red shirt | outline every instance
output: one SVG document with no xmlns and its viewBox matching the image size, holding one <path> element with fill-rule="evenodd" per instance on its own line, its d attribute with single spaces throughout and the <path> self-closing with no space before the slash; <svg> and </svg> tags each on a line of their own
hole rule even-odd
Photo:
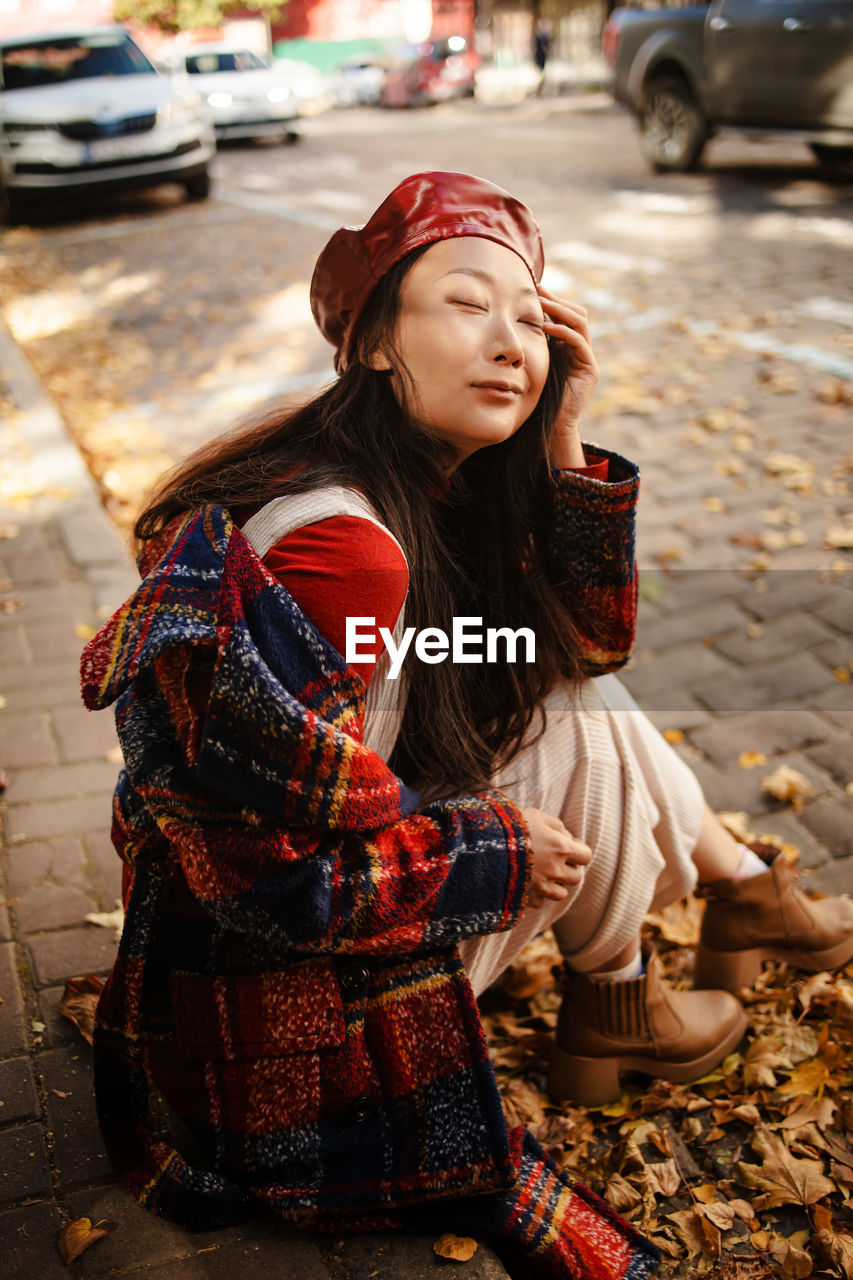
<svg viewBox="0 0 853 1280">
<path fill-rule="evenodd" d="M 343 514 L 301 527 L 278 542 L 265 554 L 264 563 L 328 641 L 345 657 L 347 617 L 373 617 L 372 631 L 377 637 L 380 626 L 392 631 L 408 590 L 408 570 L 398 544 L 371 521 Z M 609 471 L 609 460 L 603 457 L 583 468 L 572 468 L 578 473 L 606 483 Z M 359 661 L 351 664 L 368 685 L 376 665 Z M 363 653 L 370 646 L 360 639 L 359 651 Z M 381 641 L 374 652 L 377 658 L 381 650 Z"/>
</svg>

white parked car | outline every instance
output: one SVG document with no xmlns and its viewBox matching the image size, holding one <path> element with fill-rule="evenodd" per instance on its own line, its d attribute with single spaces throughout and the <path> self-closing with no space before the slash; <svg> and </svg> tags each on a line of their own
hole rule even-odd
<svg viewBox="0 0 853 1280">
<path fill-rule="evenodd" d="M 304 61 L 277 57 L 271 63 L 272 69 L 293 92 L 297 100 L 300 115 L 307 117 L 318 115 L 335 105 L 335 97 L 329 76 L 318 68 Z"/>
<path fill-rule="evenodd" d="M 208 165 L 215 151 L 215 139 L 209 113 L 200 97 L 160 74 L 121 26 L 92 26 L 0 39 L 0 190 L 7 214 L 13 217 L 61 192 L 151 186 L 166 182 L 182 183 L 191 199 L 205 199 L 209 190 Z"/>
<path fill-rule="evenodd" d="M 378 103 L 387 68 L 387 60 L 374 55 L 365 54 L 351 56 L 341 63 L 332 74 L 332 81 L 338 108 L 362 105 L 372 105 Z"/>
<path fill-rule="evenodd" d="M 260 137 L 275 137 L 289 141 L 292 137 L 289 125 L 299 116 L 299 103 L 290 86 L 253 51 L 216 44 L 197 44 L 187 48 L 169 60 L 178 82 L 191 86 L 204 97 L 211 111 L 217 139 L 240 139 Z"/>
</svg>

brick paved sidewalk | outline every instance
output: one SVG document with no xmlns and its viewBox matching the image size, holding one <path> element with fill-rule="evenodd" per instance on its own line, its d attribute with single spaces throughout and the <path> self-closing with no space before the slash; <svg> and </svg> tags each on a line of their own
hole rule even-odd
<svg viewBox="0 0 853 1280">
<path fill-rule="evenodd" d="M 111 911 L 119 895 L 119 864 L 108 839 L 109 800 L 119 761 L 111 717 L 89 715 L 79 704 L 77 666 L 82 640 L 124 597 L 135 579 L 117 533 L 103 513 L 88 473 L 31 371 L 6 334 L 0 331 L 0 453 L 7 467 L 0 488 L 0 763 L 8 773 L 0 937 L 0 1252 L 5 1274 L 18 1280 L 46 1280 L 68 1274 L 55 1247 L 62 1222 L 84 1215 L 111 1224 L 113 1234 L 89 1250 L 72 1268 L 81 1277 L 141 1276 L 151 1280 L 265 1276 L 274 1268 L 301 1280 L 416 1280 L 448 1273 L 431 1255 L 431 1240 L 365 1237 L 344 1241 L 299 1237 L 267 1219 L 230 1231 L 195 1237 L 150 1217 L 116 1186 L 99 1139 L 92 1100 L 90 1049 L 56 1009 L 66 978 L 109 971 L 115 949 L 112 931 L 84 922 L 87 913 Z M 853 891 L 853 797 L 844 790 L 853 779 L 853 697 L 832 672 L 850 661 L 853 595 L 846 578 L 795 569 L 762 584 L 731 571 L 709 570 L 665 580 L 659 599 L 644 602 L 638 656 L 625 680 L 659 724 L 685 730 L 679 750 L 696 769 L 713 807 L 745 810 L 759 831 L 772 831 L 798 845 L 810 883 L 827 892 Z M 807 775 L 816 791 L 800 812 L 778 806 L 760 792 L 760 776 L 783 761 Z M 465 1270 L 466 1280 L 498 1280 L 507 1273 L 483 1246 Z M 750 772 L 737 768 L 737 756 L 746 747 L 765 752 L 769 768 Z M 659 504 L 650 508 L 663 530 L 668 516 Z"/>
<path fill-rule="evenodd" d="M 294 1280 L 428 1280 L 447 1276 L 447 1267 L 432 1255 L 432 1237 L 302 1237 L 271 1217 L 220 1233 L 191 1234 L 152 1217 L 117 1186 L 102 1145 L 94 1111 L 90 1047 L 56 1008 L 68 977 L 108 974 L 116 951 L 113 930 L 84 922 L 88 913 L 112 911 L 120 896 L 120 864 L 109 840 L 110 801 L 120 758 L 111 715 L 88 714 L 79 700 L 79 655 L 85 638 L 125 597 L 137 580 L 119 536 L 102 510 L 87 470 L 34 376 L 6 333 L 0 331 L 0 452 L 6 464 L 0 486 L 0 761 L 8 776 L 0 908 L 0 1273 L 11 1280 L 52 1280 L 69 1274 L 56 1248 L 62 1224 L 82 1216 L 109 1223 L 113 1232 L 82 1255 L 71 1270 L 82 1277 L 144 1276 L 148 1280 L 252 1280 L 285 1273 Z M 465 1269 L 466 1280 L 506 1280 L 506 1271 L 484 1245 Z"/>
</svg>

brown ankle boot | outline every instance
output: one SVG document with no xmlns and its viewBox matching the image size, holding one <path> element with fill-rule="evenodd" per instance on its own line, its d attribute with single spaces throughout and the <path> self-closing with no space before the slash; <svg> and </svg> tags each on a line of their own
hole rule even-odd
<svg viewBox="0 0 853 1280">
<path fill-rule="evenodd" d="M 550 1063 L 548 1092 L 556 1102 L 571 1100 L 580 1105 L 597 1106 L 620 1098 L 619 1071 L 632 1070 L 678 1082 L 696 1080 L 719 1063 L 738 1044 L 749 1022 L 742 1007 L 734 997 L 722 991 L 677 991 L 664 982 L 659 960 L 653 954 L 643 976 L 619 982 L 596 982 L 563 967 L 563 998 Z"/>
<path fill-rule="evenodd" d="M 702 886 L 701 895 L 707 899 L 696 958 L 694 985 L 698 988 L 711 986 L 732 991 L 753 985 L 765 960 L 781 961 L 811 973 L 835 969 L 853 960 L 853 901 L 842 898 L 809 899 L 796 884 L 798 871 L 780 854 L 776 856 L 767 872 L 740 880 L 724 879 Z"/>
</svg>

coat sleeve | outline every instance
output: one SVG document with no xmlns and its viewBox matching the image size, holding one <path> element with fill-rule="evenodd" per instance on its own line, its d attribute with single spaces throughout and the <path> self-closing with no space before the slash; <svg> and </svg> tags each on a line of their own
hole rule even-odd
<svg viewBox="0 0 853 1280">
<path fill-rule="evenodd" d="M 636 628 L 637 576 L 635 553 L 635 514 L 639 488 L 639 468 L 616 454 L 593 446 L 583 445 L 588 462 L 602 457 L 609 460 L 609 480 L 601 481 L 575 471 L 552 468 L 553 516 L 547 553 L 549 579 L 573 615 L 581 639 L 583 675 L 593 676 L 616 670 L 627 662 L 633 646 Z"/>
<path fill-rule="evenodd" d="M 519 809 L 497 791 L 414 810 L 418 801 L 379 757 L 337 727 L 298 707 L 303 718 L 294 737 L 294 708 L 286 701 L 276 708 L 274 686 L 266 685 L 262 716 L 252 714 L 260 699 L 254 671 L 245 660 L 221 663 L 203 716 L 185 713 L 194 655 L 185 651 L 186 671 L 178 671 L 178 654 L 171 652 L 119 708 L 117 722 L 127 767 L 115 805 L 114 842 L 129 860 L 147 856 L 177 857 L 186 884 L 201 906 L 222 924 L 268 944 L 304 952 L 397 953 L 453 945 L 465 937 L 510 929 L 522 912 L 530 873 L 527 830 Z M 156 740 L 156 768 L 149 765 Z"/>
</svg>

